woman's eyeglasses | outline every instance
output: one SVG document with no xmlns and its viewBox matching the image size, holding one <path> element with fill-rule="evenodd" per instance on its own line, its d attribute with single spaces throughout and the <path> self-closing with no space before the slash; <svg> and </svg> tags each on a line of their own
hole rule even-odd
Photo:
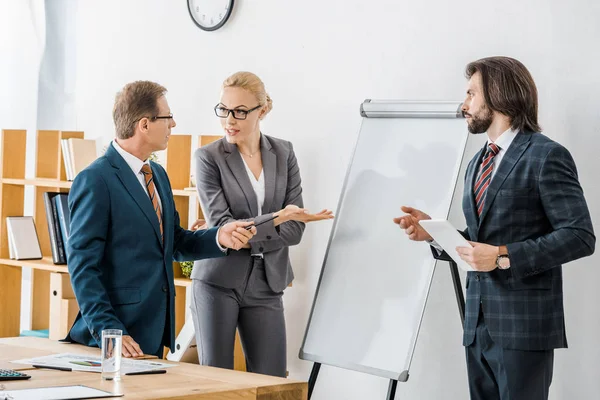
<svg viewBox="0 0 600 400">
<path fill-rule="evenodd" d="M 226 118 L 229 116 L 230 112 L 236 120 L 245 120 L 248 114 L 262 107 L 263 106 L 259 105 L 253 108 L 248 110 L 242 109 L 229 109 L 219 104 L 214 107 L 215 113 L 219 118 Z"/>
</svg>

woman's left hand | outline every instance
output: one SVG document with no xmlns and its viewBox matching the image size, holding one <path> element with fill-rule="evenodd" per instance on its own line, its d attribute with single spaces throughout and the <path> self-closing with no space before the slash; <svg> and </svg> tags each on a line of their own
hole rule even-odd
<svg viewBox="0 0 600 400">
<path fill-rule="evenodd" d="M 333 212 L 330 210 L 324 209 L 319 212 L 315 214 L 311 214 L 306 210 L 298 207 L 294 205 L 287 205 L 282 211 L 284 221 L 288 221 L 292 220 L 306 223 L 311 222 L 330 219 L 334 218 Z"/>
<path fill-rule="evenodd" d="M 307 223 L 307 222 L 311 222 L 323 220 L 333 219 L 334 217 L 333 212 L 330 210 L 324 209 L 319 212 L 315 214 L 306 213 L 301 215 L 299 221 Z"/>
</svg>

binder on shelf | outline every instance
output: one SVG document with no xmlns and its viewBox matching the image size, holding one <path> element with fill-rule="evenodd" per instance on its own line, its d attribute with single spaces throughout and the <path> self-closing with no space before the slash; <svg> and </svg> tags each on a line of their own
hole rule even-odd
<svg viewBox="0 0 600 400">
<path fill-rule="evenodd" d="M 51 247 L 53 262 L 55 264 L 66 264 L 66 256 L 63 243 L 62 235 L 60 229 L 58 214 L 56 206 L 54 202 L 54 197 L 61 194 L 60 192 L 44 192 L 44 202 Z"/>
<path fill-rule="evenodd" d="M 67 242 L 69 237 L 70 231 L 70 212 L 68 206 L 68 193 L 60 193 L 53 197 L 54 205 L 57 210 L 60 231 L 63 242 L 64 252 L 65 250 L 65 257 L 67 254 Z"/>
</svg>

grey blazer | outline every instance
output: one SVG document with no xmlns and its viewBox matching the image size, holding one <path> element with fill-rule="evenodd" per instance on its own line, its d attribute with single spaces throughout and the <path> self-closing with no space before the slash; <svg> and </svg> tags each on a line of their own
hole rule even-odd
<svg viewBox="0 0 600 400">
<path fill-rule="evenodd" d="M 265 183 L 265 198 L 262 210 L 262 216 L 258 216 L 258 208 L 257 199 L 248 176 L 242 159 L 236 145 L 228 143 L 225 138 L 198 149 L 195 153 L 196 171 L 196 183 L 205 219 L 210 227 L 221 226 L 234 220 L 253 220 L 257 223 L 270 217 L 273 213 L 291 204 L 303 207 L 301 181 L 299 169 L 292 145 L 290 142 L 261 134 L 260 142 Z M 253 250 L 245 249 L 230 252 L 229 256 L 217 259 L 195 261 L 191 279 L 197 279 L 229 289 L 241 288 L 250 267 L 250 254 L 263 253 L 267 280 L 270 288 L 277 293 L 282 292 L 294 278 L 289 258 L 288 247 L 300 243 L 305 226 L 303 222 L 289 221 L 275 227 L 271 221 L 257 227 L 257 234 L 249 241 Z"/>
</svg>

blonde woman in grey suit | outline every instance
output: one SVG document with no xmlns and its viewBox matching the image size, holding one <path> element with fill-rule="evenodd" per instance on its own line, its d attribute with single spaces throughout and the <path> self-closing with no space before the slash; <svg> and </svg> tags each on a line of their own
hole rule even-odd
<svg viewBox="0 0 600 400">
<path fill-rule="evenodd" d="M 226 79 L 223 84 L 220 102 L 214 108 L 224 130 L 225 138 L 197 150 L 195 154 L 197 188 L 208 226 L 217 227 L 238 219 L 254 221 L 257 233 L 242 250 L 230 252 L 229 256 L 221 259 L 196 261 L 192 275 L 192 313 L 196 334 L 200 364 L 232 369 L 236 328 L 238 327 L 246 359 L 247 369 L 251 372 L 286 377 L 286 333 L 282 299 L 283 291 L 294 279 L 289 257 L 289 247 L 299 243 L 307 222 L 332 219 L 332 211 L 324 210 L 316 214 L 309 214 L 303 207 L 300 173 L 296 158 L 290 142 L 261 134 L 260 121 L 272 110 L 272 102 L 265 90 L 264 84 L 254 73 L 238 72 Z"/>
</svg>

